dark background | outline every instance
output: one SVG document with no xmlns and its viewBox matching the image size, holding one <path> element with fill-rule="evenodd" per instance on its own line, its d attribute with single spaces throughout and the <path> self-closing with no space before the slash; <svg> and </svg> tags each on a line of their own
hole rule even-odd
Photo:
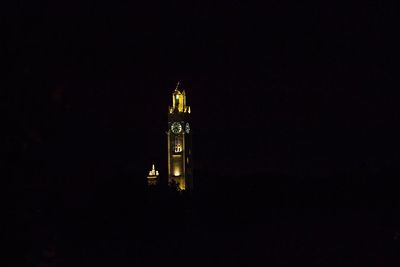
<svg viewBox="0 0 400 267">
<path fill-rule="evenodd" d="M 75 266 L 113 262 L 118 258 L 121 264 L 158 265 L 164 261 L 176 262 L 175 254 L 183 250 L 182 263 L 201 257 L 200 264 L 223 264 L 267 261 L 276 266 L 298 263 L 326 266 L 326 262 L 356 266 L 370 261 L 364 254 L 372 255 L 373 262 L 380 266 L 394 262 L 399 236 L 396 189 L 399 154 L 395 67 L 396 49 L 393 6 L 379 2 L 320 3 L 270 2 L 260 5 L 230 1 L 215 3 L 197 2 L 189 3 L 108 4 L 104 2 L 86 3 L 7 4 L 5 10 L 7 14 L 26 15 L 3 18 L 3 59 L 5 77 L 2 81 L 4 150 L 3 173 L 10 222 L 15 261 L 10 266 L 75 262 Z M 177 81 L 186 89 L 189 104 L 192 108 L 196 191 L 194 195 L 177 194 L 162 186 L 153 192 L 146 189 L 145 177 L 153 162 L 160 168 L 163 186 L 166 176 L 166 146 L 167 108 Z M 346 254 L 339 248 L 346 243 Z M 291 257 L 297 253 L 308 256 Z"/>
</svg>

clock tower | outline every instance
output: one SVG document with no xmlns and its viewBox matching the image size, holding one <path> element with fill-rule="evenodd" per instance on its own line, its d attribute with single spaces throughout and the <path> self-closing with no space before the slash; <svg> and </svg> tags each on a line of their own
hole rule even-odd
<svg viewBox="0 0 400 267">
<path fill-rule="evenodd" d="M 185 90 L 180 90 L 179 81 L 172 95 L 172 105 L 168 111 L 168 129 L 167 133 L 168 139 L 168 184 L 171 185 L 175 184 L 180 190 L 189 190 L 193 189 L 192 149 L 192 136 L 190 118 L 191 109 L 186 103 L 186 95 Z"/>
</svg>

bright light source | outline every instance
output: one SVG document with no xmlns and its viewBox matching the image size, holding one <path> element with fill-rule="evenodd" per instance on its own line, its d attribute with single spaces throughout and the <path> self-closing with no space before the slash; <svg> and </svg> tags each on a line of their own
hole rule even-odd
<svg viewBox="0 0 400 267">
<path fill-rule="evenodd" d="M 180 170 L 178 169 L 180 168 L 175 168 L 174 171 L 174 176 L 180 176 L 181 174 Z"/>
</svg>

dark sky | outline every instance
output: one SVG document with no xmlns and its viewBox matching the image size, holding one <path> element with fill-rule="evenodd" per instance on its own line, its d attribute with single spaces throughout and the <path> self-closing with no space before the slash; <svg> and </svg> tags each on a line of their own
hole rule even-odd
<svg viewBox="0 0 400 267">
<path fill-rule="evenodd" d="M 388 92 L 388 88 L 396 88 L 393 70 L 395 41 L 393 34 L 394 9 L 387 4 L 369 1 L 345 3 L 301 3 L 293 1 L 271 2 L 256 6 L 236 1 L 209 3 L 199 1 L 192 3 L 108 5 L 100 1 L 82 6 L 75 3 L 9 6 L 13 12 L 41 16 L 11 17 L 4 19 L 6 71 L 6 112 L 9 124 L 6 141 L 8 162 L 10 169 L 45 175 L 85 176 L 132 171 L 146 173 L 154 160 L 165 171 L 167 111 L 172 92 L 178 79 L 187 91 L 189 103 L 192 107 L 195 160 L 199 170 L 224 174 L 270 173 L 296 175 L 319 175 L 328 176 L 339 173 L 369 173 L 395 169 L 398 158 L 398 132 L 395 95 Z"/>
</svg>

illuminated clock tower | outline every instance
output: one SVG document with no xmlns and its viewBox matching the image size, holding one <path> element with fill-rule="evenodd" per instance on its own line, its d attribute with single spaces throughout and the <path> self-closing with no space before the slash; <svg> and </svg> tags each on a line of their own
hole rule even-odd
<svg viewBox="0 0 400 267">
<path fill-rule="evenodd" d="M 168 129 L 167 133 L 168 137 L 168 183 L 171 185 L 176 184 L 180 190 L 191 190 L 193 186 L 192 151 L 192 136 L 190 120 L 190 115 L 191 111 L 190 107 L 186 105 L 186 94 L 184 90 L 180 92 L 179 81 L 172 95 L 172 105 L 169 109 L 168 116 Z"/>
</svg>

